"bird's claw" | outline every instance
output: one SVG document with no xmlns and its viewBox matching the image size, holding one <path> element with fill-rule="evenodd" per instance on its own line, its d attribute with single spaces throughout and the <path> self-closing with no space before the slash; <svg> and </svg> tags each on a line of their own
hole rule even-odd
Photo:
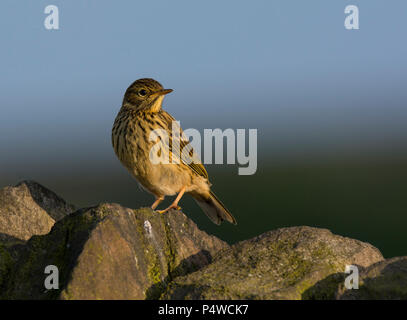
<svg viewBox="0 0 407 320">
<path fill-rule="evenodd" d="M 172 205 L 167 208 L 163 210 L 157 210 L 155 211 L 161 214 L 163 214 L 172 209 L 179 210 L 181 210 L 181 207 L 177 205 Z"/>
</svg>

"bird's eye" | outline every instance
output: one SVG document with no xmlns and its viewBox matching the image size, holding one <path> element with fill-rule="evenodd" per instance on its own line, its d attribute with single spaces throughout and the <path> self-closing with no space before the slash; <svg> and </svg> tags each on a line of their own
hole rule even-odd
<svg viewBox="0 0 407 320">
<path fill-rule="evenodd" d="M 145 96 L 147 93 L 147 91 L 143 89 L 142 89 L 138 92 L 139 96 Z"/>
</svg>

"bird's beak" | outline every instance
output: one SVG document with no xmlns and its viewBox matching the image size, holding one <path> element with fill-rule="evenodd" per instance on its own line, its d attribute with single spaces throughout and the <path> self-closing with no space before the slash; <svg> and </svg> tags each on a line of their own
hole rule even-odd
<svg viewBox="0 0 407 320">
<path fill-rule="evenodd" d="M 165 95 L 172 92 L 174 90 L 172 89 L 164 89 L 153 93 L 153 94 L 150 95 L 152 96 L 156 96 Z"/>
</svg>

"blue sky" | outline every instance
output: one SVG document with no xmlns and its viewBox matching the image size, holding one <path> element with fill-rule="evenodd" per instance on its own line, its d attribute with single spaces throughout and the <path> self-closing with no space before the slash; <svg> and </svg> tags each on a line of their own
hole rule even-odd
<svg viewBox="0 0 407 320">
<path fill-rule="evenodd" d="M 407 89 L 407 45 L 405 38 L 407 27 L 407 2 L 378 0 L 240 1 L 107 1 L 99 0 L 55 1 L 2 0 L 0 7 L 0 88 L 0 147 L 3 152 L 0 160 L 4 171 L 14 163 L 64 159 L 73 154 L 84 158 L 97 156 L 101 159 L 113 159 L 110 143 L 110 129 L 124 92 L 130 83 L 139 77 L 152 77 L 175 91 L 165 99 L 165 108 L 176 117 L 184 128 L 258 128 L 263 148 L 259 153 L 322 149 L 351 148 L 402 148 L 407 138 Z M 344 8 L 349 4 L 358 5 L 360 12 L 360 30 L 349 31 L 344 28 Z M 50 4 L 57 5 L 60 13 L 60 30 L 49 31 L 44 28 L 44 8 Z"/>
</svg>

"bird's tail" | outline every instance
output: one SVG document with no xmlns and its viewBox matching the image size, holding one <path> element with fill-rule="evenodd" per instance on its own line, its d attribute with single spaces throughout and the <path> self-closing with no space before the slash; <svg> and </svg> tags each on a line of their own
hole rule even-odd
<svg viewBox="0 0 407 320">
<path fill-rule="evenodd" d="M 204 212 L 214 223 L 218 225 L 225 220 L 231 223 L 236 225 L 237 223 L 234 217 L 216 196 L 211 190 L 209 198 L 197 197 L 193 197 Z"/>
</svg>

